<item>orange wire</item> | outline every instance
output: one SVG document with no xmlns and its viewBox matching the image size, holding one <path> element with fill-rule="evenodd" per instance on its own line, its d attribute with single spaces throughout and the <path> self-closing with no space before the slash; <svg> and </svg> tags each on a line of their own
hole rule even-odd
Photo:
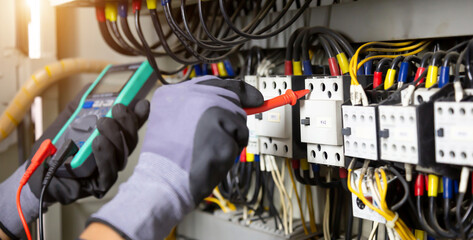
<svg viewBox="0 0 473 240">
<path fill-rule="evenodd" d="M 27 223 L 25 218 L 21 207 L 21 203 L 20 198 L 22 189 L 24 185 L 22 184 L 20 184 L 20 185 L 17 192 L 16 199 L 16 203 L 18 212 L 26 234 L 28 239 L 28 240 L 32 240 L 31 234 Z"/>
</svg>

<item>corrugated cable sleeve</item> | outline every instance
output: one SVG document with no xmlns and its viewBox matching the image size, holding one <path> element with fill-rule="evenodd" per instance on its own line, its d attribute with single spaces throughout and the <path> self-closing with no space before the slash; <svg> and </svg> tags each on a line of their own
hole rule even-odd
<svg viewBox="0 0 473 240">
<path fill-rule="evenodd" d="M 41 94 L 54 83 L 64 78 L 81 73 L 100 73 L 111 62 L 100 60 L 92 60 L 76 58 L 72 58 L 70 59 L 66 59 L 47 65 L 43 68 L 35 72 L 21 87 L 6 109 L 0 117 L 0 141 L 3 141 L 16 127 L 20 123 L 32 104 L 35 97 Z"/>
</svg>

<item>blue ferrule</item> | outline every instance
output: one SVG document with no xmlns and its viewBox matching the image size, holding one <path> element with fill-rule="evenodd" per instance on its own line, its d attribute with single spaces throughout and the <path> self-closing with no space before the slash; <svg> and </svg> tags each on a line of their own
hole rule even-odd
<svg viewBox="0 0 473 240">
<path fill-rule="evenodd" d="M 125 18 L 127 17 L 127 11 L 128 13 L 127 6 L 127 2 L 120 2 L 118 5 L 118 13 L 120 17 Z"/>
<path fill-rule="evenodd" d="M 358 77 L 360 75 L 366 75 L 365 72 L 364 68 L 362 67 L 360 67 L 357 71 L 357 73 Z M 359 63 L 361 60 L 358 61 L 358 62 Z"/>
<path fill-rule="evenodd" d="M 454 186 L 453 184 L 454 188 L 454 193 L 457 194 L 459 193 L 459 184 L 458 180 L 454 180 Z"/>
<path fill-rule="evenodd" d="M 303 63 L 303 71 L 304 75 L 312 75 L 312 66 L 310 60 L 304 60 Z"/>
<path fill-rule="evenodd" d="M 402 62 L 400 68 L 398 76 L 398 82 L 401 82 L 406 83 L 407 81 L 409 66 L 409 62 Z"/>
<path fill-rule="evenodd" d="M 370 75 L 374 72 L 372 71 L 373 61 L 371 60 L 367 62 L 364 65 L 364 71 L 366 75 Z"/>
<path fill-rule="evenodd" d="M 236 158 L 234 163 L 238 163 L 240 159 L 240 155 L 239 154 Z"/>
<path fill-rule="evenodd" d="M 201 64 L 196 64 L 192 67 L 194 67 L 194 69 L 196 76 L 201 76 L 203 75 L 201 66 L 199 65 Z"/>
<path fill-rule="evenodd" d="M 223 62 L 228 75 L 229 76 L 231 77 L 235 76 L 235 73 L 231 63 L 228 59 L 226 60 L 223 61 Z"/>
<path fill-rule="evenodd" d="M 260 162 L 260 155 L 255 154 L 254 157 L 254 162 Z"/>
<path fill-rule="evenodd" d="M 313 163 L 309 164 L 311 165 L 313 172 L 319 172 L 320 170 L 320 166 L 318 164 L 314 164 Z"/>
<path fill-rule="evenodd" d="M 203 65 L 202 63 L 202 75 L 208 75 L 209 73 L 208 72 L 208 68 L 209 70 L 208 64 L 204 63 Z"/>
<path fill-rule="evenodd" d="M 446 199 L 452 199 L 453 195 L 453 181 L 452 179 L 447 177 L 443 177 L 443 198 Z"/>
<path fill-rule="evenodd" d="M 439 79 L 438 83 L 438 87 L 441 88 L 449 82 L 449 71 L 450 69 L 451 68 L 442 66 L 440 69 Z"/>
</svg>

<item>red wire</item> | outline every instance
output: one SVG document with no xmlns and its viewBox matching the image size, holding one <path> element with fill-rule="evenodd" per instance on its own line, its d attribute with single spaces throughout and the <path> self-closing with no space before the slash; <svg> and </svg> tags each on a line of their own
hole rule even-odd
<svg viewBox="0 0 473 240">
<path fill-rule="evenodd" d="M 23 226 L 28 239 L 29 240 L 31 240 L 32 239 L 30 231 L 27 223 L 25 218 L 21 207 L 21 203 L 20 198 L 22 189 L 24 185 L 25 184 L 20 184 L 20 185 L 17 192 L 16 199 L 16 203 L 18 212 Z"/>
<path fill-rule="evenodd" d="M 45 139 L 42 143 L 31 160 L 31 164 L 29 165 L 20 181 L 20 182 L 16 197 L 16 203 L 18 212 L 23 226 L 28 239 L 28 240 L 32 240 L 31 234 L 27 223 L 22 210 L 21 205 L 21 200 L 20 202 L 22 188 L 28 181 L 31 176 L 36 170 L 44 161 L 48 157 L 56 153 L 56 149 L 52 143 L 50 139 Z"/>
</svg>

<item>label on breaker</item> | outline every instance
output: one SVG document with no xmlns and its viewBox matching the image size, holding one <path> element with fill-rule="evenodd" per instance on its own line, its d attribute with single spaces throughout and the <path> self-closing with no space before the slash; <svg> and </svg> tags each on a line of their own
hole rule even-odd
<svg viewBox="0 0 473 240">
<path fill-rule="evenodd" d="M 327 117 L 316 117 L 315 120 L 315 126 L 319 128 L 331 128 L 332 126 L 332 119 Z"/>
<path fill-rule="evenodd" d="M 353 133 L 352 133 L 356 138 L 363 139 L 375 139 L 376 137 L 376 133 L 371 130 L 373 129 L 366 127 L 358 127 L 352 129 Z"/>
<path fill-rule="evenodd" d="M 280 113 L 278 112 L 268 112 L 268 121 L 273 122 L 279 123 L 281 120 Z"/>
<path fill-rule="evenodd" d="M 452 126 L 449 130 L 452 131 L 448 134 L 451 134 L 452 138 L 453 138 L 456 140 L 469 140 L 473 139 L 473 128 L 463 127 L 456 126 Z"/>
</svg>

